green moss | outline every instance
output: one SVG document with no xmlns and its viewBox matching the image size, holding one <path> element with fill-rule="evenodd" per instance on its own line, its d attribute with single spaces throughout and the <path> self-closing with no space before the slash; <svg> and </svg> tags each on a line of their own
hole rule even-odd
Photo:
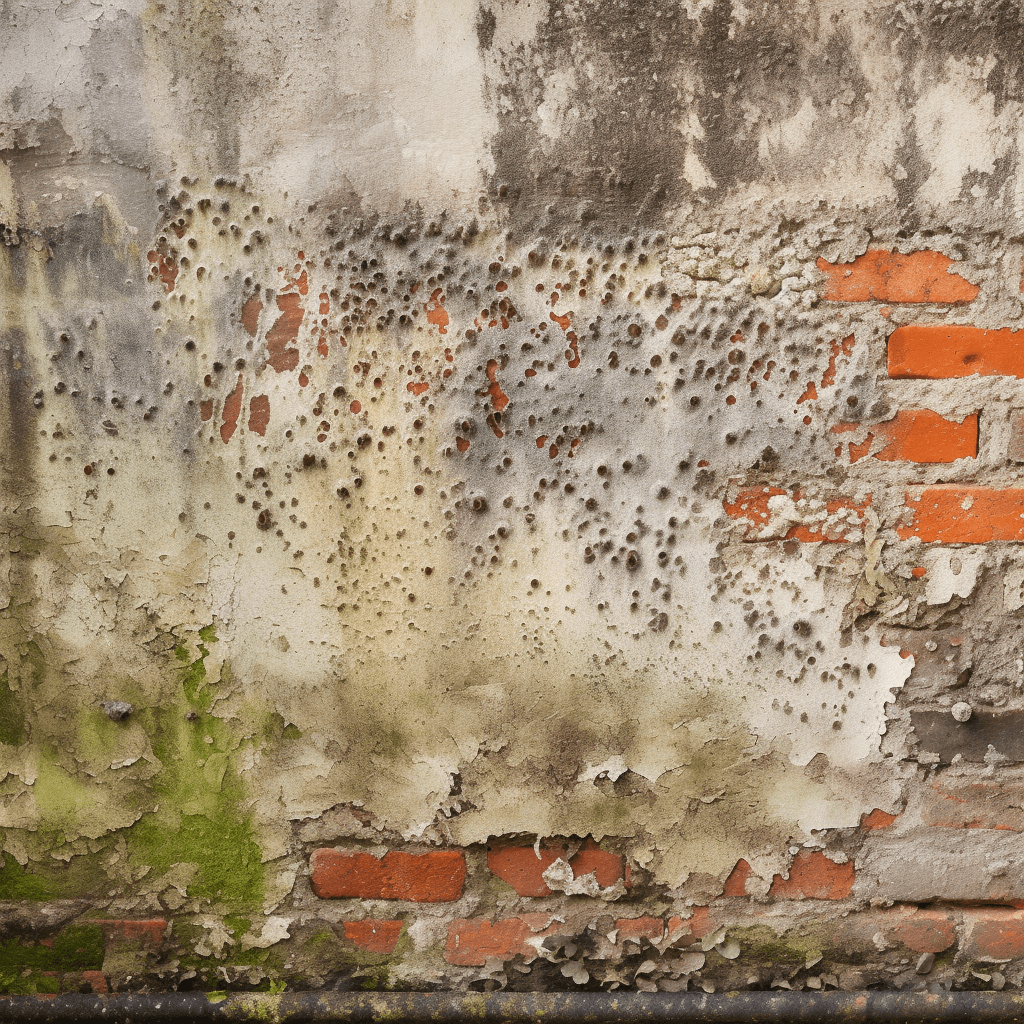
<svg viewBox="0 0 1024 1024">
<path fill-rule="evenodd" d="M 23 868 L 12 858 L 8 856 L 4 865 L 0 870 L 0 900 L 45 900 L 55 897 L 55 888 L 52 882 Z"/>
<path fill-rule="evenodd" d="M 103 934 L 100 926 L 84 924 L 67 927 L 56 937 L 52 946 L 22 944 L 15 939 L 0 945 L 0 971 L 28 967 L 41 971 L 76 972 L 101 969 L 103 961 Z"/>
<path fill-rule="evenodd" d="M 213 624 L 199 629 L 199 657 L 189 662 L 188 648 L 182 644 L 175 647 L 175 657 L 182 664 L 181 677 L 182 686 L 185 697 L 197 710 L 208 710 L 212 702 L 211 694 L 202 690 L 207 676 L 205 661 L 211 650 L 205 645 L 218 642 Z"/>
<path fill-rule="evenodd" d="M 57 994 L 60 990 L 59 978 L 42 976 L 35 972 L 27 971 L 5 970 L 0 967 L 0 994 L 9 995 L 24 995 Z"/>
<path fill-rule="evenodd" d="M 263 874 L 260 849 L 254 841 L 249 819 L 239 819 L 232 806 L 226 805 L 221 820 L 213 820 L 203 815 L 183 815 L 177 827 L 169 827 L 151 815 L 131 828 L 132 860 L 164 873 L 177 863 L 195 864 L 198 870 L 188 889 L 188 894 L 196 898 L 250 904 L 260 902 L 263 892 Z"/>
<path fill-rule="evenodd" d="M 8 674 L 6 669 L 0 679 L 0 743 L 16 746 L 24 743 L 27 738 L 27 728 L 25 715 L 19 695 L 10 689 Z"/>
<path fill-rule="evenodd" d="M 731 927 L 727 929 L 727 939 L 737 941 L 741 947 L 740 962 L 769 966 L 781 964 L 792 966 L 806 964 L 807 958 L 820 955 L 820 943 L 815 938 L 799 936 L 781 936 L 769 927 L 762 925 L 753 925 L 745 927 Z"/>
<path fill-rule="evenodd" d="M 385 965 L 378 965 L 359 973 L 363 974 L 359 982 L 361 988 L 368 991 L 385 990 L 390 989 L 390 971 Z"/>
<path fill-rule="evenodd" d="M 145 816 L 128 831 L 131 862 L 163 872 L 180 863 L 196 865 L 196 872 L 187 889 L 190 897 L 251 906 L 260 902 L 263 894 L 262 853 L 254 838 L 251 817 L 240 810 L 245 791 L 235 763 L 240 740 L 237 723 L 229 723 L 207 713 L 213 698 L 207 687 L 205 660 L 216 637 L 212 624 L 199 631 L 199 657 L 191 661 L 184 643 L 174 650 L 180 667 L 183 703 L 176 705 L 140 709 L 137 718 L 151 738 L 153 748 L 163 767 L 151 784 L 160 798 L 160 810 Z"/>
</svg>

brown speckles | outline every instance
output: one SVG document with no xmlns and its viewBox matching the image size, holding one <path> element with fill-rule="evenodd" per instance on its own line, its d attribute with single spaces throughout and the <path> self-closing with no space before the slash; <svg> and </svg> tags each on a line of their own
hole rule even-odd
<svg viewBox="0 0 1024 1024">
<path fill-rule="evenodd" d="M 243 376 L 239 374 L 236 386 L 224 403 L 223 412 L 223 421 L 219 432 L 223 441 L 226 445 L 235 432 L 242 405 L 243 383 Z"/>
<path fill-rule="evenodd" d="M 456 436 L 456 445 L 457 449 L 460 453 L 464 453 L 470 449 L 470 440 Z"/>
<path fill-rule="evenodd" d="M 486 374 L 490 384 L 487 390 L 494 408 L 498 412 L 503 412 L 509 403 L 509 399 L 502 389 L 497 379 L 498 362 L 494 359 L 489 359 L 486 365 Z"/>
<path fill-rule="evenodd" d="M 156 250 L 152 250 L 146 255 L 151 264 L 149 277 L 150 281 L 159 279 L 164 286 L 165 292 L 169 293 L 173 291 L 178 273 L 178 267 L 173 257 Z"/>
<path fill-rule="evenodd" d="M 362 410 L 362 406 L 360 400 L 352 400 L 349 407 L 351 414 L 358 415 Z"/>
<path fill-rule="evenodd" d="M 566 360 L 569 368 L 578 368 L 581 362 L 577 334 L 573 331 L 569 331 L 567 335 L 569 346 L 565 353 Z"/>
<path fill-rule="evenodd" d="M 200 404 L 200 415 L 202 421 L 209 421 L 213 415 L 213 408 L 214 404 L 212 399 L 203 399 Z"/>
<path fill-rule="evenodd" d="M 429 383 L 425 382 L 408 382 L 406 386 L 408 391 L 412 393 L 413 395 L 418 396 L 426 392 L 430 387 Z"/>
<path fill-rule="evenodd" d="M 439 333 L 443 335 L 447 333 L 447 329 L 449 322 L 449 316 L 444 306 L 445 297 L 441 288 L 436 288 L 432 293 L 429 301 L 424 304 L 428 323 L 438 327 Z"/>
<path fill-rule="evenodd" d="M 256 395 L 250 401 L 250 407 L 248 423 L 248 429 L 261 436 L 265 436 L 266 429 L 268 425 L 270 416 L 270 400 L 268 395 Z"/>
</svg>

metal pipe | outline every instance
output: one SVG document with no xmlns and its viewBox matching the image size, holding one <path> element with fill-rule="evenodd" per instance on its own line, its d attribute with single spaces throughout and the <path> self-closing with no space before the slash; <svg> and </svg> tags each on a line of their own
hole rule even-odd
<svg viewBox="0 0 1024 1024">
<path fill-rule="evenodd" d="M 972 1024 L 1024 1022 L 1024 993 L 954 992 L 937 995 L 922 992 L 798 993 L 783 991 L 759 991 L 712 995 L 695 993 L 665 994 L 581 992 L 577 993 L 347 993 L 328 991 L 274 995 L 237 993 L 212 1003 L 204 993 L 32 996 L 0 996 L 0 1022 L 57 1021 L 175 1024 L 194 1021 L 273 1021 L 281 1024 L 344 1021 L 354 1024 L 420 1024 L 461 1021 L 551 1024 L 632 1022 L 700 1022 L 704 1024 L 814 1024 L 831 1021 L 913 1024 L 970 1020 Z"/>
</svg>

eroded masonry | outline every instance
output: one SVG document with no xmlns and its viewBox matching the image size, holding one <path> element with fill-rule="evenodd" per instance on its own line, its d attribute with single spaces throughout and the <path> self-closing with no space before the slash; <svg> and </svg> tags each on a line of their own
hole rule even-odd
<svg viewBox="0 0 1024 1024">
<path fill-rule="evenodd" d="M 1009 0 L 563 2 L 559 0 L 397 0 L 301 3 L 35 1 L 2 5 L 6 58 L 0 67 L 0 400 L 3 545 L 0 549 L 0 989 L 5 992 L 347 988 L 482 989 L 996 988 L 1024 984 L 1024 644 L 1023 13 Z"/>
</svg>

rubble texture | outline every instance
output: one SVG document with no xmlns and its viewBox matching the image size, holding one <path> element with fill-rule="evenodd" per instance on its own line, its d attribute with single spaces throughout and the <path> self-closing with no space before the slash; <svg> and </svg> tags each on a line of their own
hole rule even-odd
<svg viewBox="0 0 1024 1024">
<path fill-rule="evenodd" d="M 329 0 L 313 5 L 225 0 L 1 2 L 7 59 L 0 66 L 0 523 L 0 988 L 3 992 L 343 989 L 728 991 L 747 988 L 1013 988 L 1024 984 L 1024 660 L 1018 627 L 1024 603 L 1024 167 L 1024 12 L 1009 0 L 669 0 Z"/>
</svg>

